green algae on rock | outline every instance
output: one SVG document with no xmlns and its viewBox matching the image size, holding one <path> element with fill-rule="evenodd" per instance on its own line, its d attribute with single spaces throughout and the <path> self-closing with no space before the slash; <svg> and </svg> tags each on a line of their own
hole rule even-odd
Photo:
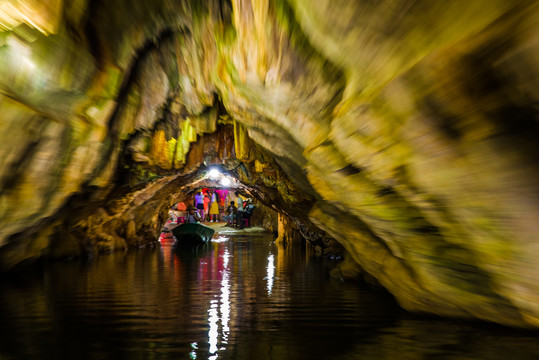
<svg viewBox="0 0 539 360">
<path fill-rule="evenodd" d="M 328 248 L 334 239 L 347 251 L 340 275 L 366 273 L 391 292 L 405 309 L 451 316 L 472 317 L 514 326 L 539 327 L 538 236 L 539 191 L 537 155 L 537 48 L 539 7 L 531 1 L 454 1 L 449 4 L 424 0 L 383 2 L 322 0 L 315 4 L 301 0 L 203 1 L 192 0 L 39 2 L 27 0 L 14 7 L 9 17 L 0 14 L 0 240 L 0 266 L 3 270 L 40 257 L 70 257 L 154 244 L 171 200 L 181 197 L 181 187 L 200 178 L 203 167 L 220 164 L 282 219 L 277 224 L 274 214 L 269 226 L 291 232 L 282 238 L 294 239 L 297 231 L 315 246 Z"/>
</svg>

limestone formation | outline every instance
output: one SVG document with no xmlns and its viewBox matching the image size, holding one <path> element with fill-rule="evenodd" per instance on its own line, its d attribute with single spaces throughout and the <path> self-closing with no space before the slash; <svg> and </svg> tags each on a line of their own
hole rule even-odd
<svg viewBox="0 0 539 360">
<path fill-rule="evenodd" d="M 406 310 L 486 320 L 512 326 L 539 327 L 539 181 L 538 152 L 539 4 L 528 0 L 383 1 L 305 0 L 171 0 L 138 1 L 116 0 L 40 1 L 8 1 L 0 10 L 0 264 L 2 271 L 38 258 L 79 256 L 154 244 L 168 208 L 186 184 L 201 177 L 208 165 L 218 164 L 238 178 L 260 201 L 279 213 L 284 221 L 321 249 L 342 246 L 346 252 L 341 277 L 364 272 L 378 280 Z"/>
</svg>

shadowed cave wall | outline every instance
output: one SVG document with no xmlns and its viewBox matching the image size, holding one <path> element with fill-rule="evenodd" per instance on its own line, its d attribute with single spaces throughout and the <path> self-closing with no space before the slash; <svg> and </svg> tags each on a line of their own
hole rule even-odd
<svg viewBox="0 0 539 360">
<path fill-rule="evenodd" d="M 231 1 L 160 0 L 151 2 L 28 0 L 2 14 L 0 34 L 0 262 L 3 270 L 40 257 L 67 257 L 154 244 L 169 205 L 181 195 L 181 187 L 199 178 L 207 165 L 218 164 L 235 175 L 261 201 L 280 214 L 282 221 L 322 248 L 336 240 L 347 252 L 339 276 L 352 277 L 363 272 L 377 279 L 406 310 L 485 320 L 516 326 L 539 326 L 538 197 L 537 137 L 539 6 L 533 1 L 461 1 L 443 2 L 399 0 L 390 2 L 273 0 Z"/>
</svg>

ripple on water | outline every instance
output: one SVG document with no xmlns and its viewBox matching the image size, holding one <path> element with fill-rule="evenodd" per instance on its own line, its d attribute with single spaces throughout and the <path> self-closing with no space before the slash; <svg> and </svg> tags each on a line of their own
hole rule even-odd
<svg viewBox="0 0 539 360">
<path fill-rule="evenodd" d="M 0 282 L 0 359 L 103 359 L 107 358 L 160 359 L 357 359 L 539 359 L 538 335 L 444 320 L 419 318 L 403 313 L 387 294 L 329 278 L 325 260 L 308 255 L 301 247 L 296 248 L 276 246 L 270 237 L 218 238 L 206 249 L 188 254 L 174 254 L 171 242 L 163 241 L 160 249 L 146 249 L 103 257 L 90 262 L 55 263 L 41 273 Z"/>
</svg>

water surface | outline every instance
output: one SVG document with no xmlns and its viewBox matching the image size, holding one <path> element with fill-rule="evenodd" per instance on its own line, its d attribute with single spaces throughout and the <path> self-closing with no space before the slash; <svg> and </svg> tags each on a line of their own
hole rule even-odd
<svg viewBox="0 0 539 360">
<path fill-rule="evenodd" d="M 304 247 L 277 247 L 270 236 L 228 237 L 221 236 L 203 251 L 178 254 L 172 252 L 171 243 L 165 239 L 158 249 L 145 249 L 100 257 L 91 261 L 79 261 L 50 264 L 39 271 L 39 275 L 29 270 L 0 280 L 0 359 L 359 359 L 539 359 L 539 333 L 519 331 L 482 323 L 468 323 L 414 316 L 401 311 L 387 294 L 356 284 L 342 282 L 327 276 L 331 263 L 312 254 Z"/>
</svg>

